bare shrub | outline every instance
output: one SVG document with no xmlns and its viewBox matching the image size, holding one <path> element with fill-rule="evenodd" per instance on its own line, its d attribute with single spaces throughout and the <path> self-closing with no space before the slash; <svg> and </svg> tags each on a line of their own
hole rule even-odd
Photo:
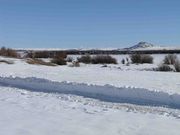
<svg viewBox="0 0 180 135">
<path fill-rule="evenodd" d="M 26 63 L 27 62 L 29 64 L 41 65 L 50 66 L 54 66 L 56 65 L 50 62 L 46 62 L 40 59 L 27 59 Z"/>
<path fill-rule="evenodd" d="M 169 65 L 165 64 L 162 64 L 158 66 L 157 71 L 165 71 L 163 72 L 173 71 L 173 70 Z"/>
<path fill-rule="evenodd" d="M 145 54 L 139 54 L 138 53 L 130 55 L 130 60 L 131 58 L 132 63 L 138 64 L 149 63 L 153 63 L 153 57 L 151 55 Z"/>
<path fill-rule="evenodd" d="M 59 65 L 66 65 L 67 64 L 65 59 L 64 59 L 60 57 L 58 58 L 54 58 L 50 61 L 53 63 Z"/>
<path fill-rule="evenodd" d="M 36 51 L 38 52 L 33 52 L 31 56 L 33 57 L 31 58 L 49 58 L 50 57 L 49 52 L 45 51 Z"/>
<path fill-rule="evenodd" d="M 60 58 L 64 59 L 67 58 L 67 53 L 65 52 L 56 52 L 54 56 L 52 57 L 55 58 Z"/>
<path fill-rule="evenodd" d="M 45 51 L 31 51 L 33 52 L 30 52 L 27 54 L 27 58 L 52 58 L 57 57 L 57 58 L 61 57 L 62 58 L 66 58 L 67 56 L 66 52 L 62 52 L 61 50 L 61 52 L 57 52 Z"/>
<path fill-rule="evenodd" d="M 117 64 L 117 60 L 114 58 L 108 55 L 97 55 L 92 57 L 89 55 L 85 55 L 81 56 L 79 59 L 78 57 L 78 61 L 86 64 L 91 64 L 89 63 L 94 64 Z"/>
<path fill-rule="evenodd" d="M 97 56 L 93 56 L 92 59 L 92 64 L 117 64 L 117 60 L 109 55 L 95 55 Z"/>
<path fill-rule="evenodd" d="M 33 58 L 33 53 L 31 52 L 27 52 L 27 54 L 23 57 L 26 58 Z"/>
<path fill-rule="evenodd" d="M 3 56 L 16 58 L 20 58 L 20 56 L 15 50 L 8 48 L 2 47 L 0 50 L 0 55 Z"/>
<path fill-rule="evenodd" d="M 56 52 L 56 53 L 52 60 L 50 61 L 53 63 L 59 65 L 66 65 L 67 64 L 66 60 L 65 60 L 67 56 L 66 52 Z"/>
<path fill-rule="evenodd" d="M 133 63 L 137 63 L 135 64 L 140 63 L 141 63 L 141 54 L 133 54 L 129 56 L 131 57 L 130 58 L 132 62 Z"/>
<path fill-rule="evenodd" d="M 164 61 L 163 59 L 164 64 L 172 65 L 176 63 L 175 62 L 177 59 L 177 55 L 173 54 L 169 54 L 165 56 Z"/>
<path fill-rule="evenodd" d="M 84 55 L 79 58 L 77 58 L 78 61 L 86 64 L 90 64 L 92 61 L 92 59 L 90 55 Z"/>
<path fill-rule="evenodd" d="M 145 54 L 147 55 L 143 54 L 145 55 L 142 55 L 142 58 L 141 63 L 153 63 L 153 57 L 149 55 Z"/>
<path fill-rule="evenodd" d="M 180 61 L 178 60 L 176 60 L 174 64 L 174 69 L 175 67 L 176 72 L 180 72 Z"/>
</svg>

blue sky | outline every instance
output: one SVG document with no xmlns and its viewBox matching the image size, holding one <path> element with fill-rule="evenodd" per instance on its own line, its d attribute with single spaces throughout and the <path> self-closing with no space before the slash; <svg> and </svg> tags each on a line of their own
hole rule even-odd
<svg viewBox="0 0 180 135">
<path fill-rule="evenodd" d="M 171 45 L 176 46 L 180 45 L 180 0 L 0 0 L 0 46 L 4 46 L 16 48 L 87 48 L 96 48 L 115 47 L 119 48 L 133 45 L 140 41 L 146 41 L 154 44 L 167 46 Z"/>
</svg>

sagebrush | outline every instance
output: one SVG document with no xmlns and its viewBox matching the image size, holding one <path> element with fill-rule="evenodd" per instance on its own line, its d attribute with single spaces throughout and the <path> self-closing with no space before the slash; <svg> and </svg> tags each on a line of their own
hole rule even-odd
<svg viewBox="0 0 180 135">
<path fill-rule="evenodd" d="M 34 59 L 30 58 L 25 61 L 29 64 L 40 65 L 50 66 L 54 66 L 56 65 L 50 62 L 46 62 L 40 59 L 36 59 L 38 58 Z"/>
<path fill-rule="evenodd" d="M 53 63 L 59 65 L 66 65 L 67 64 L 65 59 L 64 59 L 60 57 L 61 58 L 54 58 L 50 61 Z"/>
<path fill-rule="evenodd" d="M 173 54 L 169 54 L 167 55 L 166 55 L 163 61 L 164 64 L 173 65 L 174 65 L 177 59 L 177 55 Z"/>
<path fill-rule="evenodd" d="M 116 59 L 109 55 L 95 55 L 97 56 L 93 56 L 92 59 L 92 64 L 117 64 L 117 60 Z"/>
<path fill-rule="evenodd" d="M 84 55 L 76 59 L 78 60 L 78 61 L 83 63 L 88 64 L 92 63 L 92 59 L 90 55 Z"/>
<path fill-rule="evenodd" d="M 152 64 L 153 62 L 153 57 L 151 55 L 145 54 L 141 54 L 137 53 L 135 54 L 131 54 L 130 57 L 132 63 L 137 64 L 149 63 Z"/>
<path fill-rule="evenodd" d="M 175 67 L 176 72 L 180 72 L 180 61 L 178 60 L 176 60 L 174 64 L 174 69 Z"/>
<path fill-rule="evenodd" d="M 169 65 L 165 64 L 160 64 L 156 70 L 159 71 L 168 72 L 169 71 L 173 71 L 173 70 Z"/>
<path fill-rule="evenodd" d="M 78 58 L 78 61 L 86 64 L 117 64 L 117 60 L 111 56 L 109 55 L 95 55 L 97 56 L 83 55 L 85 56 L 80 56 L 82 57 Z"/>
</svg>

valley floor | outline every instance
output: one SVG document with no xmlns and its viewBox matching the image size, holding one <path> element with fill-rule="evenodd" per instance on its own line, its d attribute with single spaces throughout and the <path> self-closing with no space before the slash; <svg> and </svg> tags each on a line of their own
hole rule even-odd
<svg viewBox="0 0 180 135">
<path fill-rule="evenodd" d="M 20 60 L 5 58 L 0 58 L 10 60 L 16 63 L 10 65 L 4 64 L 0 64 L 0 121 L 0 134 L 4 135 L 48 135 L 50 134 L 57 135 L 61 134 L 66 135 L 83 135 L 85 134 L 90 135 L 103 134 L 107 135 L 111 134 L 116 135 L 142 135 L 146 134 L 161 135 L 178 135 L 180 131 L 180 77 L 179 73 L 169 72 L 157 72 L 148 70 L 157 66 L 162 56 L 155 56 L 155 64 L 132 65 L 126 66 L 121 64 L 115 65 L 109 65 L 106 67 L 102 67 L 102 65 L 86 65 L 82 63 L 80 67 L 61 66 L 53 67 L 26 64 L 24 60 Z M 120 61 L 122 57 L 127 57 L 125 56 L 121 56 Z"/>
</svg>

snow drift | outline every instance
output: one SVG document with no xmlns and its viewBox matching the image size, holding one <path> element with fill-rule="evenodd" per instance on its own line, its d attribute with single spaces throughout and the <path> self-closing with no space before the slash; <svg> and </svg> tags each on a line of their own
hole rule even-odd
<svg viewBox="0 0 180 135">
<path fill-rule="evenodd" d="M 100 86 L 96 85 L 88 85 L 83 83 L 79 83 L 57 82 L 44 79 L 32 77 L 25 78 L 15 77 L 0 77 L 0 84 L 1 86 L 12 87 L 29 90 L 29 91 L 55 93 L 72 94 L 86 97 L 98 99 L 104 101 L 111 102 L 124 103 L 128 103 L 140 105 L 159 106 L 161 106 L 180 109 L 180 95 L 178 94 L 173 94 L 171 95 L 167 93 L 163 92 L 151 91 L 147 89 L 140 88 L 116 87 L 109 85 Z"/>
</svg>

